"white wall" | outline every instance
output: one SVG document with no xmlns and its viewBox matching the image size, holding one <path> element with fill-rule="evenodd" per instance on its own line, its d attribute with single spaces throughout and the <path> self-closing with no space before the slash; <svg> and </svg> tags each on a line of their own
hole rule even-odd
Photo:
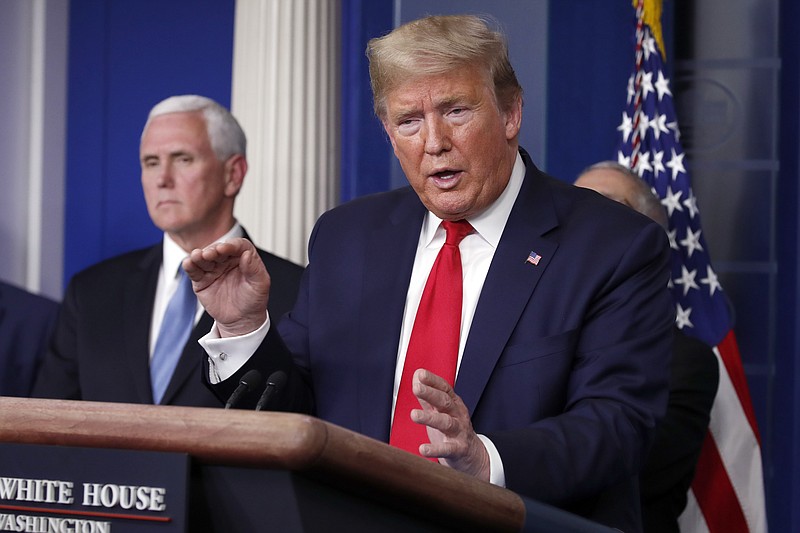
<svg viewBox="0 0 800 533">
<path fill-rule="evenodd" d="M 232 110 L 247 135 L 249 170 L 237 200 L 235 215 L 259 246 L 299 264 L 307 264 L 307 242 L 314 223 L 321 213 L 334 206 L 338 196 L 340 147 L 339 89 L 341 13 L 339 0 L 237 0 L 232 91 Z"/>
<path fill-rule="evenodd" d="M 0 246 L 0 279 L 60 299 L 62 285 L 66 92 L 67 32 L 69 5 L 68 0 L 3 0 L 0 4 L 0 88 L 0 122 L 2 129 L 0 136 Z"/>
</svg>

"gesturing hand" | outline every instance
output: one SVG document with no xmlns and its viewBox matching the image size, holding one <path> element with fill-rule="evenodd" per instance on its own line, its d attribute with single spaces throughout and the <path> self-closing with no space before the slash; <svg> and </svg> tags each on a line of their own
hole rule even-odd
<svg viewBox="0 0 800 533">
<path fill-rule="evenodd" d="M 488 482 L 490 475 L 490 464 L 488 452 L 473 428 L 466 406 L 447 381 L 425 369 L 417 369 L 413 377 L 413 392 L 423 408 L 412 410 L 411 417 L 414 422 L 426 425 L 430 443 L 421 445 L 420 452 L 424 457 L 438 457 L 440 463 Z"/>
<path fill-rule="evenodd" d="M 224 243 L 217 243 L 202 249 L 195 249 L 183 262 L 184 269 L 192 281 L 194 290 L 204 308 L 217 322 L 221 337 L 242 335 L 254 331 L 264 323 L 266 317 L 270 286 L 270 277 L 254 246 L 249 240 L 238 238 Z"/>
</svg>

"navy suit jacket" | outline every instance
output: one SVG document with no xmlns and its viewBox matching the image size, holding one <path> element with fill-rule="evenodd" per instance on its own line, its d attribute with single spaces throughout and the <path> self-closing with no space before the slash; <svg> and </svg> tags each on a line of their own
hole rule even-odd
<svg viewBox="0 0 800 533">
<path fill-rule="evenodd" d="M 45 297 L 39 296 L 0 281 L 0 396 L 29 396 L 33 384 L 37 369 L 44 356 L 48 340 L 54 327 L 58 310 L 58 303 Z"/>
<path fill-rule="evenodd" d="M 663 228 L 625 206 L 546 176 L 522 153 L 528 171 L 491 264 L 476 309 L 454 388 L 471 412 L 474 429 L 492 439 L 503 461 L 507 487 L 529 497 L 553 504 L 626 531 L 640 530 L 637 476 L 658 419 L 665 410 L 674 312 L 668 285 L 669 246 Z M 215 387 L 221 398 L 230 393 L 243 372 L 259 366 L 265 375 L 283 364 L 290 377 L 279 406 L 294 409 L 310 408 L 320 418 L 386 442 L 389 438 L 393 384 L 401 325 L 408 286 L 425 209 L 412 189 L 406 188 L 359 199 L 329 211 L 318 220 L 309 242 L 309 261 L 295 306 L 237 375 Z M 274 357 L 283 344 L 294 357 L 294 365 Z M 538 266 L 525 262 L 532 250 L 542 256 Z"/>
<path fill-rule="evenodd" d="M 162 255 L 162 243 L 106 260 L 75 275 L 67 288 L 53 341 L 38 376 L 33 393 L 37 397 L 132 403 L 153 403 L 149 369 L 149 345 L 151 318 Z M 214 320 L 204 312 L 190 336 L 163 397 L 161 404 L 204 407 L 218 407 L 223 404 L 207 387 L 201 374 L 206 354 L 197 341 L 211 329 Z M 271 316 L 279 317 L 290 309 L 295 300 L 303 268 L 289 261 L 260 250 L 258 251 L 272 278 L 272 289 L 269 306 Z"/>
<path fill-rule="evenodd" d="M 675 327 L 674 333 L 673 355 L 669 385 L 669 399 L 666 414 L 658 426 L 654 443 L 640 476 L 642 510 L 644 530 L 648 533 L 680 533 L 678 519 L 686 507 L 688 491 L 691 485 L 703 442 L 707 435 L 711 411 L 719 383 L 719 368 L 717 359 L 712 349 L 700 340 L 686 335 Z"/>
</svg>

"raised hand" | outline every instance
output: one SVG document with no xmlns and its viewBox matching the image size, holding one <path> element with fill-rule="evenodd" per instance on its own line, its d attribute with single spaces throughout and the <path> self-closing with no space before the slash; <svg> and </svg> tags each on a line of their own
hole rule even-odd
<svg viewBox="0 0 800 533">
<path fill-rule="evenodd" d="M 183 263 L 184 269 L 192 281 L 194 290 L 204 308 L 217 322 L 217 326 L 222 337 L 237 336 L 252 332 L 262 325 L 266 319 L 270 285 L 270 277 L 254 246 L 249 240 L 238 238 L 229 242 L 213 244 L 205 248 L 193 250 Z"/>
<path fill-rule="evenodd" d="M 461 399 L 444 379 L 425 369 L 419 369 L 414 372 L 413 383 L 413 392 L 423 408 L 412 410 L 411 417 L 414 422 L 426 425 L 430 443 L 421 445 L 420 452 L 424 457 L 438 457 L 440 463 L 486 481 L 490 479 L 490 462 L 488 453 L 482 442 L 473 429 L 468 410 Z"/>
</svg>

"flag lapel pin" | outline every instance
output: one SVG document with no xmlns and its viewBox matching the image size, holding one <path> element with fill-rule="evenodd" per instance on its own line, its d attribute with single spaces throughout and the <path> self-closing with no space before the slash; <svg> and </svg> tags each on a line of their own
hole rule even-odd
<svg viewBox="0 0 800 533">
<path fill-rule="evenodd" d="M 528 264 L 534 265 L 534 266 L 538 265 L 542 257 L 537 253 L 533 251 L 531 251 L 525 261 Z"/>
</svg>

